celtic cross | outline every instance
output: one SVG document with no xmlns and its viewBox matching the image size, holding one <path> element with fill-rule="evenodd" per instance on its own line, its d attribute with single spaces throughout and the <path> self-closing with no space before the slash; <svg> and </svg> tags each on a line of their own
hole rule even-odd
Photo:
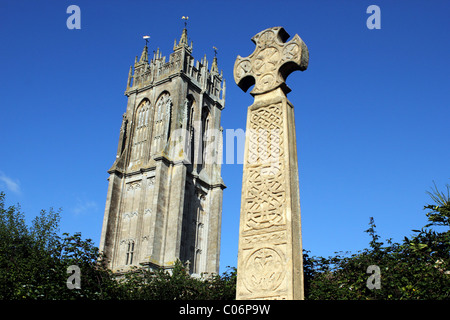
<svg viewBox="0 0 450 320">
<path fill-rule="evenodd" d="M 293 104 L 288 101 L 286 94 L 291 91 L 285 82 L 290 73 L 296 70 L 306 70 L 309 59 L 308 49 L 297 34 L 288 42 L 289 35 L 281 26 L 263 30 L 251 39 L 257 47 L 249 57 L 237 57 L 234 68 L 234 77 L 237 84 L 245 92 L 254 84 L 254 89 L 250 92 L 255 98 L 254 103 L 248 107 L 246 140 L 245 145 L 242 186 L 236 294 L 236 299 L 303 299 L 304 295 L 301 232 L 301 222 L 296 135 Z"/>
<path fill-rule="evenodd" d="M 291 72 L 298 70 L 305 71 L 308 65 L 309 57 L 308 49 L 305 44 L 297 34 L 288 43 L 289 34 L 281 27 L 273 27 L 260 32 L 251 39 L 256 45 L 254 52 L 249 56 L 244 58 L 240 56 L 237 57 L 234 67 L 234 78 L 239 87 L 246 92 L 250 86 L 256 85 L 250 93 L 254 95 L 265 93 L 280 87 L 286 95 L 290 90 L 286 84 L 285 81 Z"/>
</svg>

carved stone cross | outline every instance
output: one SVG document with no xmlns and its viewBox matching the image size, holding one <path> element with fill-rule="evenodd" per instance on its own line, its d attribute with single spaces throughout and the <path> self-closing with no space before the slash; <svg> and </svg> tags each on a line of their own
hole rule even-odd
<svg viewBox="0 0 450 320">
<path fill-rule="evenodd" d="M 234 78 L 239 87 L 246 92 L 251 85 L 255 84 L 254 88 L 250 93 L 253 95 L 264 93 L 279 87 L 283 90 L 285 94 L 291 91 L 284 82 L 290 73 L 296 70 L 304 71 L 308 65 L 309 57 L 308 50 L 305 44 L 297 34 L 287 44 L 286 41 L 290 35 L 281 27 L 274 27 L 265 30 L 257 34 L 251 39 L 256 45 L 255 51 L 249 56 L 245 58 L 238 56 L 235 63 L 234 70 Z"/>
<path fill-rule="evenodd" d="M 237 57 L 234 68 L 234 77 L 238 86 L 246 92 L 254 83 L 254 88 L 250 93 L 255 97 L 255 101 L 248 109 L 246 140 L 245 144 L 239 240 L 236 299 L 303 299 L 303 274 L 298 171 L 294 115 L 293 105 L 288 101 L 286 95 L 290 90 L 285 83 L 287 76 L 295 70 L 303 70 L 307 68 L 309 56 L 307 47 L 297 34 L 288 42 L 289 35 L 281 26 L 263 30 L 251 39 L 256 45 L 255 51 L 247 58 Z"/>
</svg>

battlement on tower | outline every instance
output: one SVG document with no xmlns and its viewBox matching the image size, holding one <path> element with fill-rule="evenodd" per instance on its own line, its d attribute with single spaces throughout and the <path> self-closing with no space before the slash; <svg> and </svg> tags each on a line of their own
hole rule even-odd
<svg viewBox="0 0 450 320">
<path fill-rule="evenodd" d="M 226 86 L 222 71 L 218 71 L 217 59 L 215 56 L 210 70 L 209 63 L 205 55 L 200 61 L 196 61 L 192 55 L 192 41 L 189 47 L 187 44 L 187 32 L 185 28 L 178 46 L 175 39 L 173 50 L 169 57 L 169 61 L 166 61 L 166 56 L 162 56 L 159 48 L 153 52 L 153 58 L 148 62 L 148 47 L 145 45 L 139 61 L 136 56 L 134 67 L 130 67 L 126 92 L 124 94 L 128 96 L 135 91 L 139 92 L 169 80 L 174 77 L 181 76 L 187 77 L 200 91 L 206 93 L 223 106 L 225 99 L 225 94 Z"/>
</svg>

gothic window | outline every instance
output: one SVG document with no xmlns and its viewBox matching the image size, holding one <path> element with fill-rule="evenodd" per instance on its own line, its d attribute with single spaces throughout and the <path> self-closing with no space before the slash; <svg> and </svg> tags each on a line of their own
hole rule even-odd
<svg viewBox="0 0 450 320">
<path fill-rule="evenodd" d="M 210 127 L 210 111 L 208 107 L 204 105 L 202 112 L 202 119 L 201 117 L 202 127 L 202 164 L 205 164 L 206 160 L 206 150 L 208 143 L 208 134 Z"/>
<path fill-rule="evenodd" d="M 133 263 L 134 245 L 135 245 L 134 241 L 129 241 L 127 245 L 126 260 L 126 265 L 131 265 Z"/>
<path fill-rule="evenodd" d="M 133 141 L 132 151 L 132 155 L 131 160 L 135 161 L 143 158 L 144 154 L 144 148 L 146 144 L 148 137 L 149 118 L 150 110 L 150 104 L 148 100 L 143 100 L 137 109 L 135 120 L 135 129 Z"/>
<path fill-rule="evenodd" d="M 159 98 L 156 104 L 154 122 L 153 133 L 152 152 L 152 156 L 162 151 L 166 145 L 169 138 L 170 127 L 171 123 L 171 119 L 172 101 L 169 92 L 164 92 Z"/>
<path fill-rule="evenodd" d="M 186 109 L 187 115 L 187 127 L 188 133 L 186 150 L 190 150 L 188 152 L 190 164 L 194 162 L 194 139 L 195 133 L 194 120 L 195 102 L 190 96 L 187 101 Z"/>
<path fill-rule="evenodd" d="M 194 269 L 197 273 L 201 270 L 202 250 L 205 249 L 206 251 L 205 244 L 205 223 L 208 221 L 205 221 L 206 216 L 205 207 L 205 195 L 197 192 L 198 205 L 196 215 L 196 219 L 193 221 L 195 225 L 195 236 L 194 243 L 195 247 L 194 260 Z"/>
</svg>

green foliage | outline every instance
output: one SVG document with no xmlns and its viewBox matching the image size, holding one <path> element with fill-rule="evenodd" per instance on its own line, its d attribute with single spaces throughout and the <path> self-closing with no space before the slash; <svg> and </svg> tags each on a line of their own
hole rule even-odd
<svg viewBox="0 0 450 320">
<path fill-rule="evenodd" d="M 103 258 L 90 239 L 83 240 L 80 233 L 58 235 L 61 209 L 55 212 L 52 208 L 48 211 L 43 210 L 32 222 L 30 227 L 26 225 L 23 213 L 20 210 L 20 206 L 4 207 L 5 194 L 0 192 L 0 299 L 113 299 L 172 300 L 217 299 L 235 299 L 236 269 L 231 269 L 221 275 L 213 275 L 204 279 L 197 279 L 189 276 L 181 262 L 177 261 L 171 272 L 162 269 L 153 271 L 138 269 L 126 273 L 120 280 L 103 266 Z M 78 266 L 81 271 L 81 289 L 68 289 L 66 283 L 69 275 L 66 268 L 72 265 Z"/>
<path fill-rule="evenodd" d="M 424 206 L 431 211 L 427 213 L 429 223 L 420 230 L 412 230 L 416 233 L 411 238 L 405 237 L 402 243 L 393 243 L 389 238 L 386 245 L 380 241 L 373 218 L 370 219 L 369 228 L 365 231 L 372 237 L 368 248 L 351 255 L 338 253 L 332 257 L 309 257 L 308 252 L 304 255 L 305 282 L 307 287 L 305 293 L 307 299 L 355 300 L 390 299 L 408 300 L 413 299 L 450 299 L 450 244 L 449 217 L 450 207 L 449 196 L 439 192 L 435 186 L 434 191 L 429 193 L 435 204 Z M 371 289 L 367 288 L 367 281 L 371 275 L 366 273 L 367 267 L 374 264 L 380 268 L 381 289 Z M 440 232 L 428 228 L 432 226 L 448 227 L 446 231 Z M 447 184 L 447 194 L 450 189 Z"/>
<path fill-rule="evenodd" d="M 230 268 L 221 275 L 213 275 L 199 279 L 188 275 L 182 263 L 178 260 L 170 271 L 162 269 L 152 270 L 137 268 L 118 277 L 104 267 L 103 258 L 90 239 L 83 240 L 80 233 L 58 235 L 61 210 L 44 210 L 27 226 L 19 205 L 5 208 L 5 194 L 0 192 L 0 299 L 102 299 L 177 300 L 230 300 L 235 298 L 237 268 Z M 369 247 L 354 254 L 340 252 L 327 258 L 311 256 L 309 251 L 303 251 L 305 288 L 306 299 L 337 300 L 363 300 L 384 299 L 388 300 L 435 299 L 450 299 L 450 188 L 447 184 L 447 194 L 439 191 L 435 184 L 430 196 L 434 203 L 425 206 L 428 222 L 421 230 L 413 230 L 414 234 L 410 237 L 405 237 L 401 243 L 393 243 L 391 239 L 381 242 L 377 233 L 374 219 L 370 217 L 369 228 L 365 231 L 370 237 Z M 69 276 L 66 268 L 71 265 L 77 265 L 81 271 L 81 289 L 67 289 L 66 282 Z M 367 268 L 373 264 L 380 268 L 381 289 L 369 289 L 367 283 L 372 274 L 367 273 Z"/>
<path fill-rule="evenodd" d="M 111 274 L 97 262 L 101 258 L 91 240 L 83 240 L 80 234 L 71 235 L 64 233 L 62 238 L 58 234 L 58 230 L 61 210 L 55 211 L 52 208 L 48 211 L 42 210 L 39 215 L 32 222 L 30 227 L 27 226 L 19 205 L 6 208 L 4 204 L 5 194 L 0 192 L 0 299 L 98 299 L 110 297 L 114 291 L 115 283 Z M 81 284 L 82 290 L 69 290 L 65 284 L 69 275 L 66 268 L 71 265 L 78 265 L 82 271 Z"/>
<path fill-rule="evenodd" d="M 126 273 L 119 283 L 121 295 L 120 299 L 147 300 L 230 300 L 235 298 L 236 269 L 226 272 L 221 275 L 214 275 L 200 279 L 192 277 L 187 273 L 185 268 L 181 262 L 177 260 L 174 266 L 170 271 L 162 269 L 153 270 L 139 269 Z"/>
<path fill-rule="evenodd" d="M 431 222 L 424 227 L 437 226 L 443 226 L 450 227 L 450 185 L 447 184 L 446 187 L 447 194 L 444 193 L 438 190 L 434 182 L 434 190 L 427 192 L 435 203 L 435 204 L 428 205 L 423 208 L 432 210 L 426 214 L 428 219 Z"/>
</svg>

